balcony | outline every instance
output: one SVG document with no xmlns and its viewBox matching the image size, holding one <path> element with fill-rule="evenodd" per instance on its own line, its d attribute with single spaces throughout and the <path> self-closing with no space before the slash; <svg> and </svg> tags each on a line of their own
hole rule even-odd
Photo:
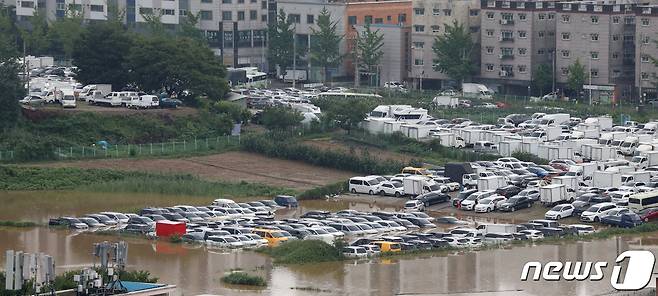
<svg viewBox="0 0 658 296">
<path fill-rule="evenodd" d="M 513 42 L 514 40 L 514 38 L 510 36 L 501 36 L 500 38 L 499 36 L 499 41 L 504 42 Z"/>
<path fill-rule="evenodd" d="M 512 71 L 510 70 L 503 70 L 499 71 L 499 76 L 505 78 L 509 78 L 514 76 Z"/>
<path fill-rule="evenodd" d="M 500 53 L 499 58 L 504 60 L 509 59 L 514 59 L 514 55 L 510 53 L 503 53 L 505 54 L 501 54 Z"/>
<path fill-rule="evenodd" d="M 498 22 L 502 25 L 513 25 L 515 24 L 514 20 L 507 19 L 503 19 Z"/>
</svg>

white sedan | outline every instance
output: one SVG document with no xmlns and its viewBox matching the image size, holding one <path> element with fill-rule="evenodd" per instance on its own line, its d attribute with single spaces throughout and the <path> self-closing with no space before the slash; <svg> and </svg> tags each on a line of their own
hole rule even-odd
<svg viewBox="0 0 658 296">
<path fill-rule="evenodd" d="M 404 191 L 403 184 L 400 182 L 392 181 L 394 182 L 383 182 L 378 185 L 375 191 L 377 193 L 380 195 L 388 195 L 398 197 L 400 197 L 404 195 Z"/>
<path fill-rule="evenodd" d="M 477 205 L 475 206 L 474 211 L 480 213 L 493 211 L 499 208 L 499 204 L 507 200 L 504 196 L 496 195 L 491 197 L 485 198 L 479 201 Z"/>
<path fill-rule="evenodd" d="M 558 219 L 569 217 L 573 215 L 574 208 L 573 205 L 569 204 L 563 204 L 561 205 L 557 205 L 555 206 L 550 210 L 545 213 L 545 218 L 547 219 L 556 220 L 560 220 Z"/>
</svg>

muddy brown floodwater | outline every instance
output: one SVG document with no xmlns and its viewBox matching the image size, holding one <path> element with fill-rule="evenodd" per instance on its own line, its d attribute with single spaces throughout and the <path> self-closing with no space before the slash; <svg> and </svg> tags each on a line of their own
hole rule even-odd
<svg viewBox="0 0 658 296">
<path fill-rule="evenodd" d="M 43 252 L 54 256 L 59 272 L 94 265 L 91 249 L 93 242 L 125 240 L 129 243 L 128 269 L 148 270 L 162 282 L 177 285 L 179 295 L 215 294 L 224 295 L 396 295 L 403 294 L 426 295 L 472 294 L 497 291 L 499 295 L 589 295 L 604 294 L 612 291 L 609 281 L 610 272 L 600 281 L 523 282 L 519 278 L 524 264 L 529 261 L 547 262 L 552 261 L 606 261 L 612 267 L 617 254 L 629 249 L 646 249 L 658 254 L 658 233 L 650 236 L 617 238 L 604 240 L 522 246 L 490 250 L 457 252 L 446 255 L 429 254 L 391 258 L 381 258 L 363 261 L 350 261 L 290 266 L 273 265 L 268 256 L 248 251 L 227 252 L 203 247 L 133 238 L 122 238 L 44 228 L 0 228 L 0 262 L 4 262 L 5 250 L 11 249 L 29 252 Z M 60 201 L 68 201 L 70 205 L 57 207 L 50 205 L 26 207 L 25 203 L 36 204 L 40 196 L 52 196 L 53 192 L 37 192 L 33 197 L 26 195 L 14 196 L 11 203 L 3 196 L 3 209 L 0 213 L 0 220 L 19 217 L 24 220 L 43 221 L 50 217 L 60 215 L 77 215 L 95 211 L 138 207 L 147 201 L 140 197 L 115 196 L 114 202 L 122 205 L 108 208 L 109 202 L 88 203 L 80 208 L 74 207 L 77 197 L 63 194 Z M 266 277 L 269 286 L 264 289 L 236 289 L 220 282 L 220 278 L 225 272 L 237 268 Z M 305 201 L 303 207 L 336 210 L 348 208 L 363 210 L 394 210 L 394 206 L 380 204 Z M 299 211 L 282 211 L 281 216 L 295 216 Z"/>
</svg>

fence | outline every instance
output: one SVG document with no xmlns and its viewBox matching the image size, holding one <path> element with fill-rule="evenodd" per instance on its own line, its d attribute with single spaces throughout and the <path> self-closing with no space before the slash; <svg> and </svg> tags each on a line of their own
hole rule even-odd
<svg viewBox="0 0 658 296">
<path fill-rule="evenodd" d="M 157 143 L 133 144 L 118 144 L 110 145 L 105 148 L 98 145 L 86 146 L 57 147 L 52 152 L 48 160 L 90 159 L 103 158 L 122 158 L 146 156 L 160 156 L 219 150 L 229 148 L 238 147 L 240 143 L 240 136 L 220 136 L 201 139 L 196 138 L 188 140 L 175 140 Z M 34 159 L 24 159 L 18 151 L 10 150 L 0 151 L 0 162 L 13 162 L 30 161 Z"/>
</svg>

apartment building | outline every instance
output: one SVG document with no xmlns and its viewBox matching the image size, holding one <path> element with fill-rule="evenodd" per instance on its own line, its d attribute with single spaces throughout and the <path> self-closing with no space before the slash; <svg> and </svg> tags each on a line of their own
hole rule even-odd
<svg viewBox="0 0 658 296">
<path fill-rule="evenodd" d="M 409 75 L 413 82 L 414 88 L 429 88 L 438 89 L 447 87 L 450 82 L 448 77 L 444 74 L 433 69 L 434 54 L 432 50 L 432 46 L 436 37 L 445 33 L 446 25 L 451 25 L 456 21 L 470 29 L 474 38 L 475 42 L 479 48 L 480 36 L 480 0 L 460 0 L 446 1 L 424 0 L 413 0 L 412 5 L 413 5 L 411 33 L 411 67 Z"/>
<path fill-rule="evenodd" d="M 635 7 L 636 25 L 635 35 L 636 45 L 635 60 L 636 64 L 635 71 L 635 85 L 637 89 L 637 94 L 643 101 L 655 99 L 657 97 L 656 90 L 656 84 L 658 81 L 658 69 L 653 62 L 653 58 L 658 58 L 658 38 L 656 26 L 658 26 L 658 5 L 647 5 Z"/>
<path fill-rule="evenodd" d="M 199 16 L 198 26 L 208 39 L 211 47 L 222 57 L 226 65 L 235 67 L 250 66 L 257 66 L 263 69 L 267 69 L 266 60 L 266 33 L 268 21 L 273 20 L 276 13 L 276 0 L 271 0 L 16 0 L 16 12 L 19 20 L 24 20 L 33 15 L 37 9 L 43 12 L 49 20 L 65 17 L 68 11 L 79 11 L 87 21 L 99 21 L 106 20 L 108 15 L 108 4 L 116 6 L 124 15 L 124 22 L 129 26 L 139 29 L 144 26 L 146 22 L 145 15 L 159 15 L 161 21 L 167 29 L 174 30 L 181 20 L 186 17 L 188 12 Z"/>
<path fill-rule="evenodd" d="M 357 36 L 357 27 L 367 24 L 380 25 L 392 25 L 402 27 L 410 27 L 411 23 L 412 4 L 412 0 L 386 0 L 382 1 L 347 1 L 345 13 L 347 17 L 346 22 L 346 29 L 345 36 L 348 56 L 345 60 L 345 68 L 348 73 L 354 73 L 354 69 L 351 57 L 349 55 L 354 48 Z M 407 43 L 406 49 L 402 54 L 405 56 L 401 60 L 408 62 L 409 60 L 410 38 L 408 30 L 399 30 L 400 34 L 407 35 L 402 37 Z M 396 39 L 389 30 L 385 37 Z M 406 79 L 409 65 L 405 65 L 406 70 L 403 78 Z M 383 67 L 386 62 L 382 62 Z"/>
<path fill-rule="evenodd" d="M 576 1 L 558 3 L 556 10 L 557 17 L 556 32 L 556 66 L 558 70 L 557 79 L 559 83 L 567 83 L 569 75 L 569 66 L 579 60 L 589 74 L 586 83 L 586 92 L 592 89 L 592 99 L 607 102 L 617 99 L 629 98 L 633 95 L 635 70 L 635 5 L 630 3 L 621 3 L 617 1 Z"/>
<path fill-rule="evenodd" d="M 550 67 L 553 63 L 553 55 L 555 46 L 556 2 L 552 1 L 507 1 L 481 0 L 481 62 L 480 81 L 491 86 L 498 86 L 498 92 L 528 94 L 539 65 L 545 64 Z"/>
<path fill-rule="evenodd" d="M 345 18 L 346 4 L 342 2 L 330 2 L 326 0 L 279 0 L 277 4 L 279 9 L 284 11 L 296 23 L 296 38 L 298 42 L 303 43 L 310 49 L 312 40 L 311 37 L 313 28 L 317 29 L 316 23 L 321 12 L 325 9 L 329 12 L 331 21 L 336 23 L 336 30 L 339 35 L 345 35 L 346 26 L 346 22 Z M 305 68 L 309 70 L 309 79 L 312 81 L 321 81 L 323 69 L 314 67 L 311 60 L 307 58 L 305 61 L 298 61 L 298 68 Z M 334 69 L 329 69 L 332 77 L 346 75 L 345 67 L 340 65 Z M 339 46 L 341 54 L 346 54 L 346 41 L 344 37 Z"/>
</svg>

